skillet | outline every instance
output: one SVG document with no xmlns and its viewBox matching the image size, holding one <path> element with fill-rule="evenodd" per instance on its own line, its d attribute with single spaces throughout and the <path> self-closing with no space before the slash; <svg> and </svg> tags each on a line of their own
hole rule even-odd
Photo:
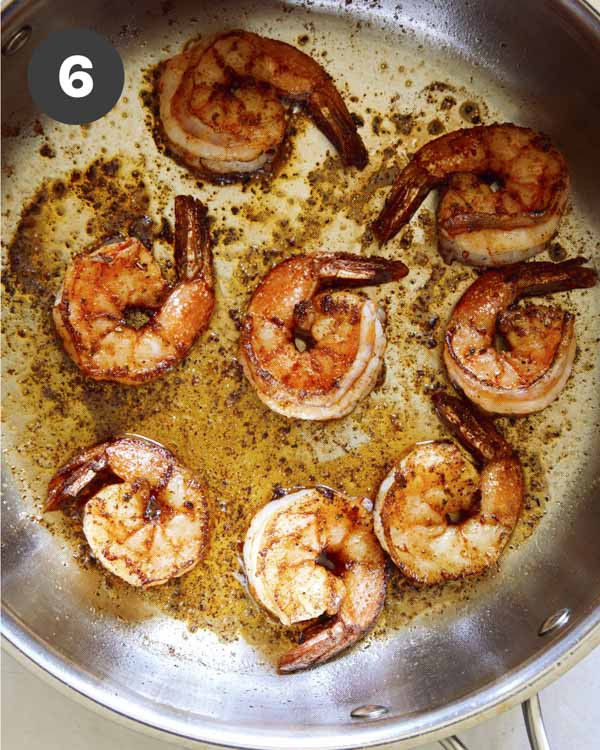
<svg viewBox="0 0 600 750">
<path fill-rule="evenodd" d="M 144 157 L 150 196 L 138 195 L 140 212 L 167 216 L 174 189 L 198 190 L 222 224 L 226 206 L 239 197 L 239 187 L 196 186 L 179 171 L 165 172 L 168 159 L 155 151 L 140 90 L 148 87 L 146 71 L 194 35 L 239 26 L 293 42 L 308 36 L 307 51 L 322 54 L 326 68 L 356 96 L 373 170 L 381 164 L 383 151 L 406 135 L 393 130 L 391 114 L 415 118 L 423 130 L 395 148 L 389 163 L 429 137 L 426 127 L 437 119 L 445 96 L 456 99 L 455 113 L 443 126 L 459 127 L 464 116 L 514 121 L 548 132 L 566 155 L 573 179 L 573 204 L 554 251 L 600 259 L 597 174 L 600 168 L 600 21 L 586 4 L 573 2 L 499 4 L 492 2 L 333 3 L 288 4 L 108 2 L 12 2 L 3 7 L 3 237 L 8 260 L 29 284 L 17 292 L 40 297 L 40 305 L 14 304 L 10 284 L 5 291 L 3 532 L 3 633 L 14 646 L 48 672 L 90 699 L 140 723 L 183 737 L 223 745 L 254 748 L 351 748 L 397 741 L 409 746 L 439 738 L 525 699 L 560 674 L 598 643 L 600 614 L 600 486 L 599 289 L 560 300 L 577 312 L 580 350 L 572 382 L 556 404 L 533 422 L 535 435 L 527 444 L 529 486 L 541 509 L 525 516 L 536 527 L 529 539 L 523 528 L 495 575 L 418 610 L 412 618 L 322 668 L 282 679 L 265 656 L 242 639 L 225 641 L 207 627 L 190 632 L 185 622 L 158 613 L 147 603 L 106 590 L 101 575 L 74 562 L 73 545 L 39 521 L 43 486 L 60 461 L 87 438 L 102 438 L 116 427 L 98 407 L 103 391 L 82 392 L 40 317 L 53 289 L 52 281 L 41 284 L 30 242 L 13 245 L 23 207 L 46 181 L 86 166 L 105 149 L 106 159 L 123 153 L 121 172 Z M 67 25 L 93 28 L 111 37 L 126 65 L 126 89 L 118 107 L 101 123 L 75 131 L 50 123 L 35 112 L 27 94 L 26 69 L 30 52 L 49 32 Z M 429 436 L 434 424 L 424 413 L 426 398 L 409 395 L 419 364 L 389 365 L 387 379 L 407 379 L 406 397 L 418 418 L 407 417 L 406 443 Z M 33 399 L 30 388 L 48 372 L 31 370 L 39 359 L 39 349 L 72 390 Z M 308 249 L 357 241 L 358 231 L 352 221 L 346 229 L 336 223 L 337 234 L 313 229 L 300 233 Z M 292 163 L 318 161 L 327 145 L 310 127 L 301 130 Z M 437 260 L 433 240 L 425 233 L 413 242 L 428 258 L 414 274 L 416 286 L 422 289 Z M 243 241 L 263 249 L 282 235 L 248 220 Z M 466 282 L 453 276 L 444 298 L 431 301 L 445 316 Z M 59 225 L 39 242 L 39 253 L 51 253 L 59 266 Z M 82 244 L 85 229 L 67 206 L 70 222 L 61 239 Z M 150 392 L 148 410 L 162 414 L 170 392 Z M 217 255 L 218 270 L 226 272 L 236 238 Z M 289 210 L 281 195 L 258 194 L 281 214 Z M 383 194 L 363 195 L 368 206 L 360 217 L 373 216 Z M 77 415 L 86 414 L 81 430 L 69 422 L 68 400 Z M 523 439 L 524 423 L 503 425 L 515 440 Z M 404 306 L 414 301 L 412 287 L 401 300 Z M 406 249 L 408 266 L 415 257 L 415 247 Z M 110 414 L 129 409 L 121 403 Z M 47 144 L 54 156 L 41 154 Z"/>
</svg>

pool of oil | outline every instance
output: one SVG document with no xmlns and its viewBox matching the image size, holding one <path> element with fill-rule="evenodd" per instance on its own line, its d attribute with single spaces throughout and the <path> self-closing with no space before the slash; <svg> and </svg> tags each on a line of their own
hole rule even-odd
<svg viewBox="0 0 600 750">
<path fill-rule="evenodd" d="M 382 253 L 401 258 L 411 269 L 407 279 L 367 292 L 386 309 L 388 343 L 384 381 L 346 418 L 326 423 L 308 423 L 282 418 L 262 405 L 243 375 L 237 356 L 239 322 L 258 279 L 275 263 L 293 253 L 340 250 L 368 253 L 378 252 L 368 227 L 381 206 L 386 191 L 411 153 L 433 136 L 470 124 L 514 117 L 514 105 L 481 73 L 453 65 L 450 78 L 443 57 L 425 59 L 418 44 L 378 43 L 374 57 L 379 87 L 368 86 L 350 60 L 359 37 L 372 45 L 371 30 L 337 25 L 318 27 L 300 17 L 287 41 L 298 44 L 332 70 L 358 121 L 371 158 L 364 172 L 346 168 L 309 120 L 298 118 L 288 157 L 274 180 L 216 187 L 189 174 L 157 147 L 148 89 L 156 63 L 182 46 L 190 26 L 175 19 L 138 53 L 129 50 L 129 64 L 135 71 L 118 106 L 102 120 L 82 128 L 70 128 L 45 120 L 7 125 L 3 160 L 4 338 L 4 454 L 34 523 L 42 523 L 67 545 L 85 570 L 97 567 L 86 546 L 77 513 L 42 514 L 46 485 L 55 470 L 78 448 L 126 431 L 144 434 L 167 445 L 206 481 L 211 497 L 212 541 L 207 559 L 187 575 L 141 595 L 151 609 L 185 621 L 191 630 L 209 629 L 225 640 L 244 638 L 272 661 L 298 636 L 268 619 L 246 594 L 240 549 L 251 517 L 281 488 L 322 483 L 353 495 L 372 496 L 395 458 L 417 441 L 444 435 L 431 407 L 429 392 L 446 381 L 440 358 L 444 324 L 456 299 L 475 277 L 475 271 L 457 264 L 445 265 L 436 251 L 433 195 L 409 225 Z M 84 248 L 119 233 L 134 234 L 152 248 L 171 279 L 173 199 L 177 193 L 192 193 L 209 205 L 217 281 L 217 305 L 211 324 L 185 361 L 154 382 L 137 387 L 95 382 L 84 378 L 62 350 L 52 324 L 50 310 L 70 256 Z M 572 435 L 573 416 L 594 393 L 597 318 L 586 291 L 559 296 L 561 303 L 578 314 L 579 349 L 573 377 L 559 401 L 539 416 L 499 420 L 499 426 L 521 454 L 527 481 L 527 501 L 509 547 L 521 546 L 538 528 L 550 501 L 559 503 L 571 464 L 578 458 Z M 478 580 L 420 589 L 393 572 L 385 610 L 371 638 L 383 638 L 417 617 L 430 616 L 476 595 Z M 549 252 L 555 258 L 599 250 L 573 207 Z M 127 613 L 131 588 L 104 572 L 98 579 L 95 606 Z M 258 20 L 253 30 L 276 35 L 276 30 Z"/>
</svg>

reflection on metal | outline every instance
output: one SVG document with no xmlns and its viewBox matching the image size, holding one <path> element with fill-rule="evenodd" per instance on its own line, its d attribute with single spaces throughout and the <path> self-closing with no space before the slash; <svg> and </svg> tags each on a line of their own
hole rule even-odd
<svg viewBox="0 0 600 750">
<path fill-rule="evenodd" d="M 32 32 L 32 27 L 26 24 L 13 34 L 10 37 L 2 47 L 2 54 L 6 56 L 11 56 L 20 50 L 30 39 Z"/>
<path fill-rule="evenodd" d="M 540 627 L 538 634 L 542 636 L 549 634 L 557 630 L 566 625 L 570 618 L 571 612 L 569 608 L 563 608 L 554 613 L 545 620 Z"/>
<path fill-rule="evenodd" d="M 543 720 L 539 695 L 536 694 L 522 704 L 522 708 L 527 732 L 530 744 L 532 750 L 550 750 L 550 747 Z"/>
<path fill-rule="evenodd" d="M 385 715 L 389 712 L 389 708 L 381 705 L 366 705 L 355 708 L 350 714 L 353 719 L 376 719 Z"/>
</svg>

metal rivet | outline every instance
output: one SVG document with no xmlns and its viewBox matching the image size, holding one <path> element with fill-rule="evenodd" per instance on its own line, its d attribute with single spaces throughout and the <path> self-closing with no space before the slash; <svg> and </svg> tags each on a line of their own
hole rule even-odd
<svg viewBox="0 0 600 750">
<path fill-rule="evenodd" d="M 20 50 L 30 39 L 32 32 L 32 26 L 26 25 L 14 33 L 2 47 L 2 54 L 6 56 L 11 56 Z"/>
<path fill-rule="evenodd" d="M 566 625 L 570 618 L 571 612 L 569 608 L 562 608 L 547 618 L 542 624 L 538 632 L 538 635 L 543 636 L 548 634 Z"/>
<path fill-rule="evenodd" d="M 355 708 L 350 714 L 352 718 L 359 719 L 376 719 L 385 715 L 389 712 L 389 708 L 381 705 L 366 705 Z"/>
</svg>

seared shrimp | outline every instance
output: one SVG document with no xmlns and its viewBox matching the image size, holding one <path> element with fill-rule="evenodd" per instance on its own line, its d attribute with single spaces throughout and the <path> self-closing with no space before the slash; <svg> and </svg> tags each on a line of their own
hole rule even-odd
<svg viewBox="0 0 600 750">
<path fill-rule="evenodd" d="M 155 442 L 138 436 L 126 435 L 78 452 L 51 480 L 45 510 L 51 512 L 67 501 L 86 500 L 83 516 L 83 531 L 94 556 L 109 571 L 132 585 L 146 588 L 158 585 L 187 572 L 203 559 L 208 545 L 209 527 L 208 506 L 204 488 L 186 467 L 181 465 L 169 450 Z"/>
<path fill-rule="evenodd" d="M 279 672 L 291 672 L 323 663 L 355 643 L 373 627 L 383 607 L 386 592 L 387 574 L 384 555 L 373 532 L 370 500 L 347 497 L 324 486 L 294 492 L 268 504 L 253 518 L 245 539 L 243 557 L 251 592 L 258 602 L 286 626 L 307 622 L 309 635 L 304 642 L 283 656 L 279 662 Z M 327 616 L 329 621 L 321 627 L 315 627 L 315 620 Z"/>
<path fill-rule="evenodd" d="M 523 498 L 523 478 L 519 460 L 503 437 L 497 432 L 492 422 L 478 414 L 463 401 L 439 392 L 433 396 L 436 410 L 441 420 L 483 466 L 481 472 L 455 443 L 443 440 L 418 444 L 396 464 L 384 480 L 378 492 L 374 515 L 375 532 L 381 544 L 405 576 L 415 581 L 430 584 L 481 573 L 497 560 L 511 535 L 520 514 Z"/>
<path fill-rule="evenodd" d="M 158 86 L 161 122 L 168 143 L 172 150 L 187 166 L 218 178 L 237 177 L 257 171 L 269 172 L 280 156 L 288 128 L 288 117 L 281 99 L 303 103 L 316 124 L 339 151 L 345 164 L 362 168 L 367 164 L 368 156 L 355 124 L 331 78 L 317 62 L 291 45 L 240 30 L 223 33 L 193 45 L 164 64 Z"/>
<path fill-rule="evenodd" d="M 277 265 L 268 273 L 254 293 L 243 324 L 240 346 L 240 358 L 247 378 L 253 384 L 260 399 L 273 410 L 286 416 L 303 419 L 326 420 L 347 415 L 359 400 L 372 390 L 382 369 L 386 343 L 383 310 L 370 299 L 348 291 L 316 291 L 323 286 L 376 285 L 401 278 L 409 271 L 402 263 L 374 257 L 366 258 L 345 254 L 323 254 L 307 256 L 296 256 Z"/>
<path fill-rule="evenodd" d="M 499 266 L 521 261 L 542 251 L 546 243 L 556 232 L 569 195 L 569 179 L 565 159 L 546 137 L 532 130 L 509 124 L 496 124 L 451 132 L 428 143 L 419 150 L 398 177 L 374 226 L 375 233 L 381 244 L 390 239 L 407 223 L 426 196 L 434 187 L 443 187 L 437 211 L 437 222 L 441 252 L 448 261 L 455 259 L 475 266 Z"/>
<path fill-rule="evenodd" d="M 444 361 L 451 380 L 471 400 L 488 412 L 519 415 L 541 411 L 558 396 L 570 375 L 576 348 L 574 316 L 558 308 L 529 304 L 522 307 L 511 307 L 521 296 L 542 294 L 593 286 L 597 280 L 596 271 L 580 266 L 586 259 L 576 258 L 557 264 L 546 262 L 524 263 L 484 273 L 465 292 L 452 313 L 445 334 Z M 503 337 L 507 348 L 503 352 L 496 349 L 495 342 L 497 332 Z"/>
<path fill-rule="evenodd" d="M 53 309 L 54 323 L 67 352 L 84 374 L 96 380 L 110 380 L 127 384 L 138 384 L 159 376 L 187 355 L 197 338 L 208 325 L 215 302 L 211 251 L 205 206 L 188 196 L 178 196 L 175 200 L 175 260 L 179 281 L 172 288 L 163 277 L 159 265 L 150 252 L 135 238 L 112 241 L 91 252 L 78 255 L 70 263 Z M 128 325 L 125 316 L 127 309 L 142 308 L 153 313 L 147 323 L 139 328 Z"/>
</svg>

